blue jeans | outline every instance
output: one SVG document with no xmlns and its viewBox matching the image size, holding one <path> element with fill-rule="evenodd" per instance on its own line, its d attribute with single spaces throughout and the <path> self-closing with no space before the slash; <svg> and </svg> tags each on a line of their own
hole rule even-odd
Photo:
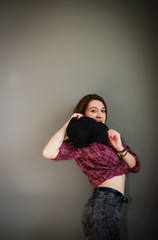
<svg viewBox="0 0 158 240">
<path fill-rule="evenodd" d="M 119 223 L 124 204 L 127 203 L 127 198 L 126 198 L 118 191 L 114 189 L 105 187 L 99 187 L 94 191 L 91 197 L 85 206 L 84 209 L 83 213 L 82 218 L 83 229 L 85 234 L 85 240 L 119 240 L 120 236 Z"/>
</svg>

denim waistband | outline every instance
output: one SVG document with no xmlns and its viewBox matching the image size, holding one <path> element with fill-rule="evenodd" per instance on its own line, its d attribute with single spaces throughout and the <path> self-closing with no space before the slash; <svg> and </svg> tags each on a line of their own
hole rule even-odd
<svg viewBox="0 0 158 240">
<path fill-rule="evenodd" d="M 111 192 L 115 193 L 115 195 L 122 197 L 123 202 L 126 203 L 128 202 L 128 200 L 122 193 L 115 189 L 108 187 L 99 187 L 95 188 L 94 192 L 103 191 L 107 192 Z"/>
</svg>

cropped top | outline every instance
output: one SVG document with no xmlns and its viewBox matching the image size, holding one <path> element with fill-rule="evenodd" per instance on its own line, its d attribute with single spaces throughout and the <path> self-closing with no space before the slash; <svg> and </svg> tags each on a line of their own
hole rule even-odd
<svg viewBox="0 0 158 240">
<path fill-rule="evenodd" d="M 63 160 L 68 160 L 74 158 L 79 166 L 83 172 L 88 178 L 93 187 L 93 190 L 99 185 L 106 180 L 107 180 L 115 176 L 126 174 L 126 176 L 129 172 L 133 172 L 135 173 L 139 171 L 140 167 L 140 163 L 138 158 L 136 154 L 132 152 L 130 148 L 124 143 L 123 144 L 123 145 L 129 153 L 130 153 L 134 156 L 136 160 L 136 164 L 133 168 L 129 168 L 128 164 L 120 157 L 118 157 L 114 148 L 110 142 L 109 140 L 108 140 L 103 143 L 97 143 L 95 142 L 90 144 L 88 147 L 84 148 L 76 148 L 73 144 L 69 139 L 65 139 L 59 150 L 59 152 L 56 158 L 52 159 L 52 160 L 56 161 Z"/>
</svg>

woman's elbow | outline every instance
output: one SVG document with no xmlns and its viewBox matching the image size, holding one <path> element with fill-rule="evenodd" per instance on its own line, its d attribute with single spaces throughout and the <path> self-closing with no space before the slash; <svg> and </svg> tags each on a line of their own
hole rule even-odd
<svg viewBox="0 0 158 240">
<path fill-rule="evenodd" d="M 42 152 L 43 157 L 46 158 L 50 159 L 50 154 L 44 149 Z"/>
<path fill-rule="evenodd" d="M 45 148 L 42 152 L 43 157 L 48 159 L 52 159 L 57 158 L 55 157 L 59 154 L 57 153 L 52 153 L 48 152 Z"/>
</svg>

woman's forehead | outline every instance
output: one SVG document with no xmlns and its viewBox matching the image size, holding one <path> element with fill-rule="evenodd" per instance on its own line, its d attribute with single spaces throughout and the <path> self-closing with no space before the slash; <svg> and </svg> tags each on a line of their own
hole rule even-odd
<svg viewBox="0 0 158 240">
<path fill-rule="evenodd" d="M 91 100 L 88 105 L 89 108 L 93 107 L 100 108 L 105 108 L 104 104 L 99 100 Z"/>
</svg>

